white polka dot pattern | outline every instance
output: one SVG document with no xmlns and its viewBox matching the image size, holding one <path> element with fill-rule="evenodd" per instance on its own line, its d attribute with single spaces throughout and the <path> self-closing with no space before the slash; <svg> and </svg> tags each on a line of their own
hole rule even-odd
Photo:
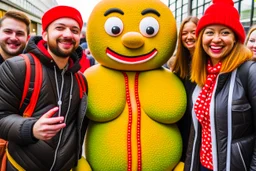
<svg viewBox="0 0 256 171">
<path fill-rule="evenodd" d="M 209 111 L 211 98 L 214 86 L 215 86 L 216 80 L 221 68 L 221 64 L 220 62 L 214 66 L 211 66 L 211 64 L 210 60 L 208 60 L 207 71 L 207 76 L 205 84 L 202 89 L 202 90 L 199 95 L 194 106 L 194 111 L 195 109 L 196 116 L 202 127 L 202 131 L 200 155 L 200 160 L 202 165 L 207 168 L 213 171 L 212 154 L 211 131 L 210 122 L 210 115 Z"/>
</svg>

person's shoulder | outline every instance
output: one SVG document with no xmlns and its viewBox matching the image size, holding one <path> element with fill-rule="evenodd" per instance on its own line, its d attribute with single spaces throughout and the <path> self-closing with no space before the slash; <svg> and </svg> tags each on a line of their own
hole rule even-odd
<svg viewBox="0 0 256 171">
<path fill-rule="evenodd" d="M 238 71 L 239 75 L 241 75 L 243 77 L 247 77 L 247 75 L 251 73 L 255 75 L 256 69 L 256 61 L 249 60 L 251 61 L 247 61 L 243 63 L 238 67 Z"/>
<path fill-rule="evenodd" d="M 19 70 L 20 68 L 24 68 L 25 66 L 25 62 L 23 57 L 21 56 L 16 56 L 9 58 L 4 61 L 0 66 L 2 68 L 8 69 L 11 70 Z"/>
<path fill-rule="evenodd" d="M 18 55 L 18 56 L 11 57 L 5 60 L 4 62 L 11 63 L 18 63 L 22 61 L 23 63 L 24 59 L 23 57 Z"/>
<path fill-rule="evenodd" d="M 254 67 L 256 67 L 256 61 L 250 60 L 248 61 L 246 61 L 239 66 L 239 69 L 244 68 L 249 68 L 253 66 Z"/>
<path fill-rule="evenodd" d="M 10 84 L 16 83 L 18 84 L 22 84 L 21 80 L 22 81 L 25 75 L 26 71 L 25 61 L 24 61 L 23 57 L 17 56 L 6 59 L 0 66 L 0 71 L 1 75 L 0 79 L 4 82 L 9 85 Z"/>
<path fill-rule="evenodd" d="M 243 64 L 245 65 L 249 65 L 247 66 L 251 69 L 250 70 L 252 69 L 253 70 L 252 73 L 253 71 L 255 75 L 256 67 L 256 61 L 248 61 Z"/>
</svg>

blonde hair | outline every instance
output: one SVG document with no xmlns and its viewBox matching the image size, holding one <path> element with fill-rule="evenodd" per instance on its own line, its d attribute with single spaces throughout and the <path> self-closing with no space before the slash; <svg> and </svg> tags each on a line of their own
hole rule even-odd
<svg viewBox="0 0 256 171">
<path fill-rule="evenodd" d="M 207 75 L 206 67 L 207 65 L 207 61 L 210 57 L 209 56 L 204 50 L 202 46 L 202 41 L 203 33 L 205 29 L 202 29 L 199 34 L 197 42 L 192 60 L 191 75 L 191 80 L 192 82 L 196 82 L 199 86 L 203 86 L 205 83 Z M 230 53 L 220 62 L 222 62 L 222 66 L 220 72 L 222 73 L 226 73 L 230 72 L 234 70 L 247 60 L 251 60 L 252 58 L 252 53 L 250 49 L 249 49 L 243 44 L 239 41 L 237 41 L 234 46 Z"/>
<path fill-rule="evenodd" d="M 167 65 L 172 72 L 173 70 L 174 64 L 176 60 L 176 56 L 174 55 L 167 61 Z"/>
<path fill-rule="evenodd" d="M 252 32 L 256 30 L 256 25 L 254 25 L 249 29 L 245 42 L 245 44 L 246 46 L 249 40 L 249 38 Z"/>
<path fill-rule="evenodd" d="M 198 21 L 199 20 L 197 17 L 193 16 L 187 16 L 189 17 L 185 18 L 181 24 L 179 31 L 176 53 L 176 59 L 173 65 L 173 71 L 179 74 L 180 77 L 183 78 L 188 77 L 190 72 L 190 60 L 192 59 L 188 59 L 193 56 L 191 56 L 189 50 L 183 45 L 182 40 L 182 32 L 184 28 L 184 25 L 189 22 L 193 22 L 197 27 Z"/>
</svg>

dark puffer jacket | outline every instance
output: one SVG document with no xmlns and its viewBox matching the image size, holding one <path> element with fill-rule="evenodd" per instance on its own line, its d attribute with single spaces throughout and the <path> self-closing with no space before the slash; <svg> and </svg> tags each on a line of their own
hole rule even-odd
<svg viewBox="0 0 256 171">
<path fill-rule="evenodd" d="M 210 117 L 212 141 L 213 163 L 214 171 L 243 171 L 256 170 L 256 109 L 256 62 L 248 65 L 248 61 L 246 65 L 248 73 L 241 72 L 241 67 L 237 69 L 237 74 L 231 73 L 224 73 L 219 75 L 212 96 L 215 99 L 211 101 L 210 111 L 211 115 Z M 185 164 L 185 171 L 196 171 L 200 170 L 200 162 L 199 155 L 201 140 L 201 127 L 192 108 L 193 108 L 192 102 L 189 105 L 192 112 L 192 124 Z M 199 87 L 196 87 L 193 93 L 192 100 L 194 103 L 200 91 Z M 245 81 L 241 82 L 245 77 L 247 84 L 243 84 Z"/>
<path fill-rule="evenodd" d="M 87 120 L 85 116 L 87 105 L 87 96 L 85 92 L 81 101 L 79 94 L 79 86 L 76 77 L 73 75 L 80 70 L 79 60 L 82 55 L 82 51 L 79 47 L 76 52 L 71 55 L 68 70 L 60 70 L 55 63 L 47 53 L 46 49 L 40 37 L 34 37 L 29 40 L 25 53 L 29 52 L 34 54 L 39 59 L 43 65 L 43 82 L 33 116 L 30 118 L 26 118 L 22 117 L 22 112 L 18 110 L 22 96 L 25 74 L 25 60 L 21 57 L 14 57 L 7 60 L 0 66 L 0 72 L 1 74 L 0 81 L 0 138 L 9 140 L 8 150 L 13 159 L 27 171 L 44 171 L 48 170 L 61 171 L 67 171 L 71 168 L 76 165 L 77 160 L 81 157 L 81 149 L 87 124 Z M 57 85 L 60 92 L 63 85 L 61 114 L 65 119 L 66 127 L 60 131 L 57 135 L 50 140 L 44 141 L 35 139 L 32 134 L 32 128 L 37 119 L 49 110 L 58 105 L 57 104 L 58 100 Z M 14 170 L 9 164 L 7 171 Z"/>
</svg>

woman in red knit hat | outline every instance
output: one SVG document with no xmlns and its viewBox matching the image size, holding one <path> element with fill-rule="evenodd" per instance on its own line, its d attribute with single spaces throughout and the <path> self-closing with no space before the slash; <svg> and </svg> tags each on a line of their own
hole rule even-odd
<svg viewBox="0 0 256 171">
<path fill-rule="evenodd" d="M 187 156 L 185 163 L 185 170 L 200 171 L 207 171 L 211 170 L 218 171 L 237 171 L 256 170 L 256 148 L 255 144 L 256 126 L 256 118 L 254 115 L 256 111 L 256 63 L 250 61 L 252 57 L 251 51 L 244 46 L 245 34 L 244 29 L 240 21 L 239 13 L 236 9 L 232 0 L 213 0 L 213 4 L 209 6 L 205 13 L 199 21 L 196 31 L 197 43 L 192 60 L 191 73 L 191 80 L 197 84 L 193 92 L 188 105 L 191 106 L 192 118 L 192 123 L 188 145 Z"/>
</svg>

